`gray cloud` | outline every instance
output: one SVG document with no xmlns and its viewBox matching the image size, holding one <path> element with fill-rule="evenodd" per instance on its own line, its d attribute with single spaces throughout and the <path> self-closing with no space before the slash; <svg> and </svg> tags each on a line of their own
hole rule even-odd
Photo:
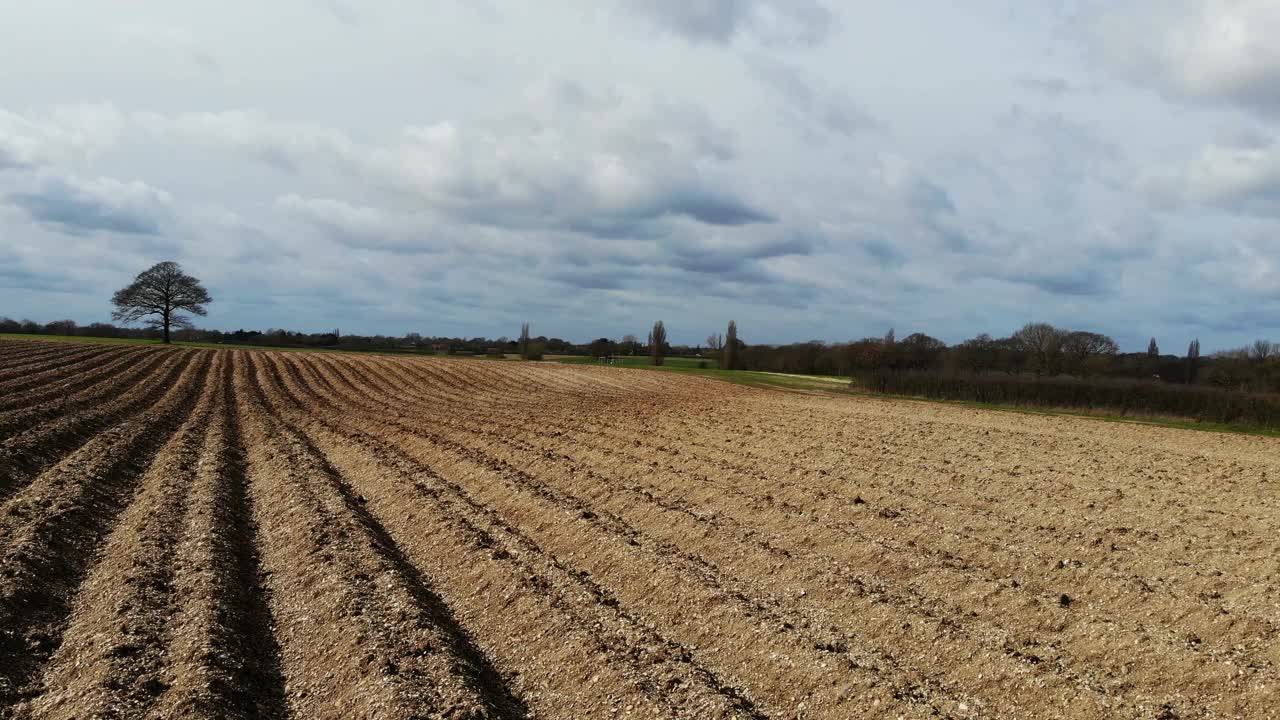
<svg viewBox="0 0 1280 720">
<path fill-rule="evenodd" d="M 1051 96 L 1063 96 L 1075 91 L 1075 87 L 1064 78 L 1057 76 L 1036 76 L 1029 75 L 1018 78 L 1018 83 L 1025 88 Z"/>
<path fill-rule="evenodd" d="M 317 0 L 319 5 L 337 20 L 342 23 L 349 26 L 354 26 L 358 24 L 360 20 L 360 14 L 355 4 L 344 0 Z"/>
<path fill-rule="evenodd" d="M 339 244 L 352 248 L 414 253 L 439 250 L 440 241 L 436 236 L 435 228 L 429 218 L 409 215 L 395 215 L 377 208 L 355 206 L 342 201 L 326 198 L 304 198 L 295 194 L 289 194 L 276 199 L 275 203 L 278 208 L 311 227 L 319 229 Z"/>
<path fill-rule="evenodd" d="M 620 290 L 625 288 L 641 276 L 633 272 L 617 268 L 597 268 L 588 270 L 557 270 L 548 275 L 550 279 L 558 283 L 581 289 L 596 290 Z"/>
<path fill-rule="evenodd" d="M 8 148 L 0 147 L 0 170 L 19 169 L 29 167 L 19 160 L 15 151 Z"/>
<path fill-rule="evenodd" d="M 24 211 L 37 221 L 55 226 L 68 233 L 79 234 L 100 231 L 140 235 L 158 235 L 168 214 L 169 200 L 168 194 L 139 182 L 125 183 L 107 178 L 89 182 L 52 177 L 45 179 L 36 191 L 11 193 L 6 198 L 9 203 Z"/>
<path fill-rule="evenodd" d="M 6 263 L 0 270 L 0 287 L 28 291 L 34 291 L 72 294 L 82 290 L 82 286 L 65 277 L 50 273 L 38 273 L 29 271 L 17 266 L 13 266 Z M 0 311 L 0 317 L 5 314 Z"/>
<path fill-rule="evenodd" d="M 831 91 L 820 92 L 811 85 L 797 69 L 769 55 L 755 54 L 747 58 L 747 66 L 754 77 L 782 99 L 781 111 L 785 121 L 806 133 L 827 132 L 849 137 L 861 132 L 882 129 L 879 123 L 845 94 Z"/>
<path fill-rule="evenodd" d="M 757 223 L 769 223 L 776 222 L 777 218 L 762 210 L 754 208 L 734 197 L 705 190 L 692 190 L 684 193 L 673 193 L 654 206 L 652 210 L 654 216 L 666 214 L 683 215 L 710 225 L 739 226 Z"/>
<path fill-rule="evenodd" d="M 715 275 L 725 280 L 752 283 L 776 281 L 776 278 L 762 271 L 757 261 L 781 257 L 811 255 L 823 242 L 809 233 L 799 231 L 779 233 L 768 231 L 752 235 L 726 234 L 708 236 L 692 232 L 669 245 L 668 262 L 675 267 L 693 272 Z"/>
<path fill-rule="evenodd" d="M 767 43 L 777 43 L 811 45 L 821 42 L 825 37 L 833 20 L 830 10 L 815 0 L 699 0 L 695 2 L 684 0 L 623 0 L 628 8 L 660 27 L 695 42 L 726 44 L 745 34 L 750 34 Z"/>
<path fill-rule="evenodd" d="M 864 251 L 882 267 L 898 267 L 905 263 L 906 259 L 905 253 L 890 241 L 882 238 L 871 238 L 860 241 Z"/>
<path fill-rule="evenodd" d="M 911 179 L 902 186 L 902 193 L 905 200 L 911 208 L 923 214 L 930 215 L 955 212 L 955 206 L 946 190 L 929 180 L 917 177 Z"/>
<path fill-rule="evenodd" d="M 1008 275 L 1003 279 L 1030 284 L 1048 293 L 1060 295 L 1098 295 L 1106 292 L 1113 287 L 1113 281 L 1103 272 L 1097 269 L 1091 268 L 1064 273 L 1050 271 L 1023 275 Z"/>
</svg>

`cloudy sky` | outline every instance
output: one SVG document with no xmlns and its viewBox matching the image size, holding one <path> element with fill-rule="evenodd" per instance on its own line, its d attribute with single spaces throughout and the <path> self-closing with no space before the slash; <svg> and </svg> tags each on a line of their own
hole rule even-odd
<svg viewBox="0 0 1280 720">
<path fill-rule="evenodd" d="M 836 339 L 921 330 L 953 342 L 983 331 L 1005 335 L 1029 319 L 1108 332 L 1134 350 L 1153 334 L 1172 352 L 1199 335 L 1207 350 L 1280 334 L 1280 29 L 1280 4 L 1272 0 L 974 0 L 843 0 L 282 0 L 164 1 L 46 0 L 6 4 L 0 56 L 0 316 L 106 321 L 110 293 L 156 260 L 175 259 L 206 282 L 215 297 L 206 326 L 460 335 L 514 335 L 523 319 L 538 333 L 579 339 L 637 333 L 661 317 L 677 342 L 696 342 L 735 317 L 747 342 Z"/>
</svg>

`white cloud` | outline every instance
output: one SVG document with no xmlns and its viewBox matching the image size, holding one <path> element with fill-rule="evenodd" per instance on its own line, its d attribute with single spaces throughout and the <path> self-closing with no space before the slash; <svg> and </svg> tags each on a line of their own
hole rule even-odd
<svg viewBox="0 0 1280 720">
<path fill-rule="evenodd" d="M 0 107 L 0 169 L 9 166 L 35 166 L 93 158 L 117 145 L 125 129 L 125 118 L 119 110 L 110 104 L 57 105 L 48 112 L 24 115 Z"/>
<path fill-rule="evenodd" d="M 1274 281 L 1276 144 L 1269 136 L 1277 53 L 1263 42 L 1274 26 L 1274 5 L 1245 0 L 1085 2 L 1096 64 L 1080 57 L 1053 10 L 1078 3 L 946 4 L 752 0 L 515 2 L 359 5 L 348 0 L 208 5 L 138 1 L 124 14 L 112 4 L 52 0 L 23 6 L 0 50 L 0 256 L 35 279 L 0 287 L 0 302 L 13 314 L 66 314 L 60 294 L 79 298 L 79 320 L 102 319 L 103 288 L 159 259 L 176 258 L 219 288 L 212 325 L 333 327 L 363 331 L 510 333 L 524 314 L 544 331 L 580 338 L 638 330 L 661 311 L 678 340 L 696 340 L 731 316 L 749 317 L 751 341 L 880 334 L 889 324 L 950 338 L 1007 331 L 1033 318 L 1127 330 L 1150 322 L 1171 305 L 1205 307 L 1204 322 L 1236 317 L 1228 297 L 1261 294 Z M 1262 131 L 1219 133 L 1254 122 Z M 1218 112 L 1187 112 L 1189 101 Z M 70 267 L 79 255 L 96 268 Z"/>
<path fill-rule="evenodd" d="M 697 108 L 644 93 L 637 95 L 591 93 L 574 83 L 534 87 L 524 112 L 461 126 L 447 121 L 403 128 L 394 141 L 362 145 L 335 128 L 277 123 L 261 112 L 188 113 L 170 116 L 147 112 L 136 116 L 139 123 L 157 136 L 200 140 L 228 146 L 278 168 L 293 172 L 331 172 L 397 192 L 404 202 L 415 203 L 472 223 L 513 228 L 558 229 L 595 234 L 626 236 L 653 233 L 652 224 L 674 217 L 691 218 L 710 225 L 732 226 L 773 221 L 771 215 L 731 190 L 732 179 L 715 166 L 733 155 L 732 145 Z"/>
<path fill-rule="evenodd" d="M 1167 211 L 1191 204 L 1211 207 L 1219 211 L 1259 216 L 1280 217 L 1280 140 L 1250 130 L 1222 135 L 1203 145 L 1185 162 L 1169 162 L 1151 171 L 1144 177 L 1142 186 L 1157 206 Z"/>
<path fill-rule="evenodd" d="M 1280 213 L 1280 145 L 1273 143 L 1263 146 L 1249 146 L 1212 144 L 1205 147 L 1193 164 L 1188 175 L 1189 190 L 1196 198 L 1211 202 L 1248 202 L 1256 200 L 1273 213 Z"/>
<path fill-rule="evenodd" d="M 1101 4 L 1094 9 L 1088 23 L 1096 52 L 1137 83 L 1149 85 L 1168 96 L 1193 101 L 1227 103 L 1272 115 L 1280 114 L 1280 30 L 1280 5 L 1272 0 L 1140 0 L 1136 2 Z"/>
<path fill-rule="evenodd" d="M 261 111 L 233 110 L 218 112 L 198 112 L 167 115 L 151 112 L 136 113 L 131 117 L 139 126 L 162 138 L 219 143 L 248 154 L 268 164 L 287 170 L 294 170 L 303 165 L 314 167 L 318 164 L 325 164 L 341 171 L 358 171 L 366 160 L 365 151 L 340 130 L 321 126 L 277 122 Z"/>
</svg>

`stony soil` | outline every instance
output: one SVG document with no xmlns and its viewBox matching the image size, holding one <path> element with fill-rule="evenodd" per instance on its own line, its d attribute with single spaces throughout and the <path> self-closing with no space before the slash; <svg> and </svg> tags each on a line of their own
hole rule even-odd
<svg viewBox="0 0 1280 720">
<path fill-rule="evenodd" d="M 0 342 L 0 718 L 1169 718 L 1280 717 L 1280 440 L 890 400 L 784 393 L 690 377 L 610 368 L 463 360 Z"/>
</svg>

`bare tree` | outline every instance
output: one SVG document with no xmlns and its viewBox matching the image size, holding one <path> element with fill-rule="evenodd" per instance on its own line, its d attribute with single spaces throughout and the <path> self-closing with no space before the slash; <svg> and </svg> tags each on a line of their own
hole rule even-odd
<svg viewBox="0 0 1280 720">
<path fill-rule="evenodd" d="M 66 319 L 47 323 L 44 327 L 45 333 L 52 335 L 62 335 L 68 336 L 76 334 L 77 324 L 74 320 Z"/>
<path fill-rule="evenodd" d="M 1065 353 L 1082 359 L 1094 355 L 1116 355 L 1120 350 L 1115 340 L 1106 335 L 1085 331 L 1074 331 L 1065 334 L 1062 338 L 1062 349 Z"/>
<path fill-rule="evenodd" d="M 113 294 L 112 302 L 116 308 L 112 314 L 113 321 L 134 322 L 147 317 L 146 325 L 162 328 L 164 344 L 170 343 L 171 327 L 190 328 L 192 321 L 181 312 L 204 316 L 208 313 L 203 305 L 212 302 L 212 297 L 196 278 L 185 274 L 177 262 L 165 261 L 157 264 L 139 274 L 130 285 Z"/>
<path fill-rule="evenodd" d="M 521 359 L 529 360 L 530 336 L 530 326 L 528 322 L 523 322 L 518 342 L 518 351 Z"/>
<path fill-rule="evenodd" d="M 904 364 L 907 368 L 924 370 L 931 367 L 946 348 L 945 342 L 922 333 L 913 333 L 905 338 L 898 345 Z"/>
<path fill-rule="evenodd" d="M 1160 355 L 1159 347 L 1156 338 L 1152 337 L 1149 342 L 1147 352 L 1147 356 L 1152 359 L 1158 359 Z"/>
<path fill-rule="evenodd" d="M 667 343 L 667 333 L 663 321 L 659 320 L 654 325 L 649 335 L 649 348 L 651 357 L 654 365 L 659 366 L 663 365 Z"/>
<path fill-rule="evenodd" d="M 1061 347 L 1069 362 L 1068 371 L 1073 373 L 1087 375 L 1091 371 L 1108 362 L 1107 358 L 1112 358 L 1119 353 L 1118 343 L 1112 338 L 1106 335 L 1085 331 L 1071 331 L 1062 336 Z"/>
<path fill-rule="evenodd" d="M 1277 344 L 1267 340 L 1259 339 L 1252 344 L 1249 349 L 1249 354 L 1251 359 L 1260 363 L 1265 362 L 1276 355 L 1278 351 Z"/>
<path fill-rule="evenodd" d="M 989 369 L 995 364 L 996 343 L 989 334 L 983 333 L 961 343 L 953 349 L 953 353 L 961 367 L 965 368 L 969 372 L 977 374 Z"/>
<path fill-rule="evenodd" d="M 895 344 L 896 340 L 895 329 L 891 327 L 886 333 L 883 339 L 883 344 L 886 349 L 891 348 Z"/>
<path fill-rule="evenodd" d="M 740 363 L 736 321 L 730 320 L 727 329 L 724 342 L 724 346 L 721 357 L 721 369 L 736 369 Z"/>
<path fill-rule="evenodd" d="M 714 333 L 707 336 L 706 341 L 708 347 L 712 352 L 719 353 L 724 346 L 723 335 L 719 333 Z"/>
<path fill-rule="evenodd" d="M 1063 333 L 1049 323 L 1028 323 L 1018 330 L 1012 337 L 1018 348 L 1030 357 L 1035 372 L 1038 376 L 1043 373 L 1051 375 L 1055 373 L 1063 342 Z"/>
</svg>

